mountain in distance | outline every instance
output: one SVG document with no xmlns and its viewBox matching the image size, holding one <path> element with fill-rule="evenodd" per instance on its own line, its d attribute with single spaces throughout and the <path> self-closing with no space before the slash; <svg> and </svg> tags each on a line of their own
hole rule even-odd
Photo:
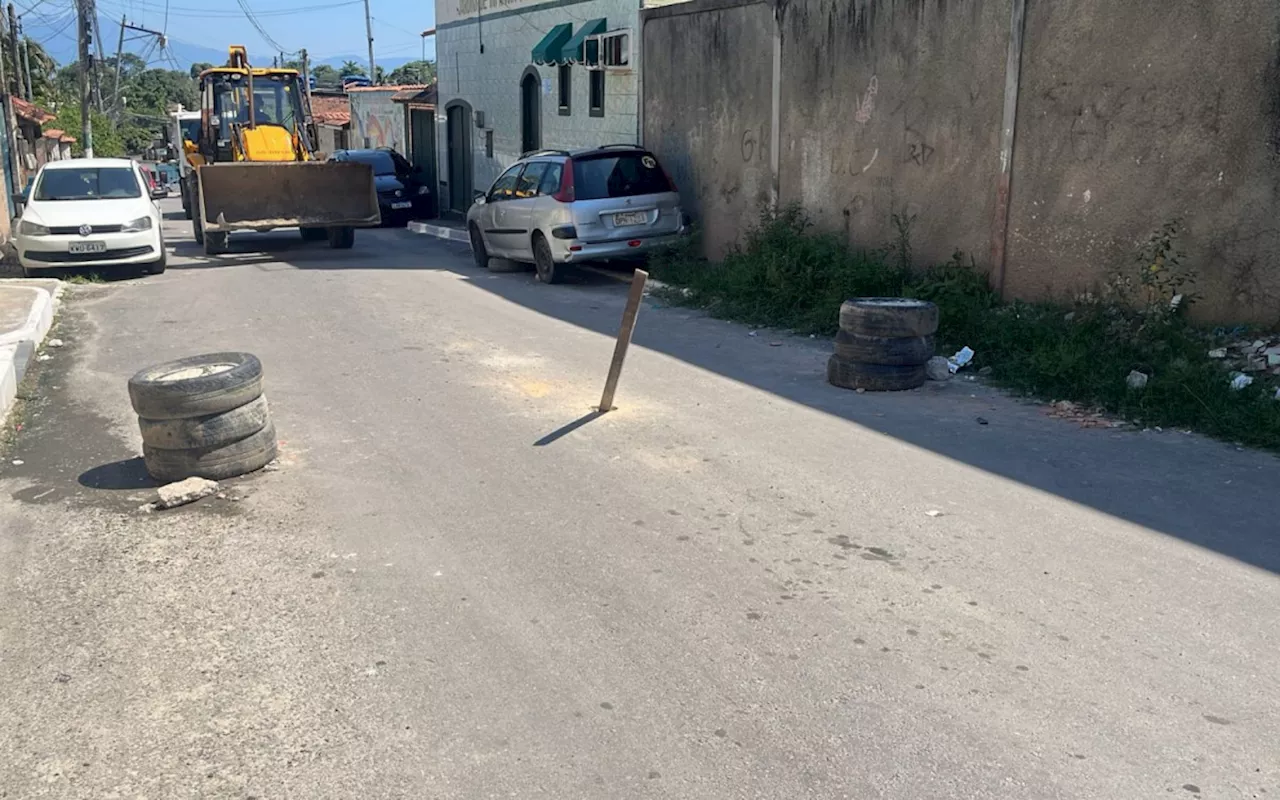
<svg viewBox="0 0 1280 800">
<path fill-rule="evenodd" d="M 68 27 L 62 23 L 44 24 L 34 18 L 23 21 L 25 31 L 32 40 L 40 43 L 47 53 L 60 65 L 72 64 L 77 59 L 74 25 Z M 227 59 L 226 47 L 214 48 L 169 37 L 167 52 L 171 54 L 179 69 L 186 70 L 194 63 L 206 62 L 214 64 L 224 64 Z M 125 42 L 125 52 L 147 57 L 152 67 L 164 69 L 175 69 L 170 59 L 159 54 L 151 42 L 144 38 Z M 99 18 L 99 29 L 103 37 L 102 48 L 105 57 L 114 57 L 119 29 L 119 19 Z M 337 68 L 349 60 L 367 66 L 367 53 L 362 55 L 340 55 L 317 60 L 315 64 L 327 64 Z M 375 48 L 375 63 L 388 72 L 408 62 L 418 60 L 418 57 L 391 57 L 380 59 Z M 272 52 L 250 48 L 250 60 L 256 65 L 270 64 Z"/>
</svg>

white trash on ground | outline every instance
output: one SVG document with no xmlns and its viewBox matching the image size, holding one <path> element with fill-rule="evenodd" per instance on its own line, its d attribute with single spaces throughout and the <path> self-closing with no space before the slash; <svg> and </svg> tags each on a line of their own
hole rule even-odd
<svg viewBox="0 0 1280 800">
<path fill-rule="evenodd" d="M 948 359 L 950 372 L 954 373 L 971 362 L 975 353 L 970 347 L 964 346 L 952 356 Z"/>
<path fill-rule="evenodd" d="M 1140 390 L 1146 387 L 1149 379 L 1149 375 L 1137 370 L 1132 370 L 1126 378 L 1126 383 L 1129 388 L 1135 390 Z"/>
<path fill-rule="evenodd" d="M 1250 376 L 1242 373 L 1234 373 L 1230 383 L 1230 388 L 1234 390 L 1241 390 L 1252 384 L 1254 379 Z"/>
</svg>

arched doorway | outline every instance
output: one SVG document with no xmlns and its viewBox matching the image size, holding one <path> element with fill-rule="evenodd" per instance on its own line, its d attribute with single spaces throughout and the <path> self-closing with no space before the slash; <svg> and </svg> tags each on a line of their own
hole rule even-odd
<svg viewBox="0 0 1280 800">
<path fill-rule="evenodd" d="M 531 66 L 527 68 L 522 77 L 520 86 L 521 96 L 521 131 L 522 153 L 536 150 L 541 147 L 540 125 L 541 117 L 540 107 L 541 85 L 541 78 L 536 68 Z"/>
<path fill-rule="evenodd" d="M 464 101 L 453 101 L 446 106 L 446 130 L 448 193 L 448 209 L 455 213 L 465 214 L 472 202 L 472 191 L 471 106 Z"/>
</svg>

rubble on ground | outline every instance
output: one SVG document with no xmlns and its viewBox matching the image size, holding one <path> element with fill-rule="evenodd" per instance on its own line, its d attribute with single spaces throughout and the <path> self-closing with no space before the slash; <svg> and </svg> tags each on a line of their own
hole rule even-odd
<svg viewBox="0 0 1280 800">
<path fill-rule="evenodd" d="M 184 480 L 159 487 L 157 491 L 157 500 L 143 507 L 144 510 L 163 510 L 173 508 L 191 503 L 218 492 L 219 488 L 218 482 L 197 477 L 192 477 Z"/>
</svg>

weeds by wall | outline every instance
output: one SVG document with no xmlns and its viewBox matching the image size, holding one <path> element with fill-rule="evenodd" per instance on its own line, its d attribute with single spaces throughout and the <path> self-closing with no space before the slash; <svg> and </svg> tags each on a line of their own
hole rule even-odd
<svg viewBox="0 0 1280 800">
<path fill-rule="evenodd" d="M 655 277 L 680 289 L 666 293 L 669 302 L 705 308 L 717 317 L 829 336 L 836 331 L 840 302 L 854 296 L 908 296 L 935 301 L 942 311 L 938 338 L 943 353 L 967 344 L 976 351 L 975 368 L 987 367 L 991 381 L 1016 392 L 1048 400 L 1067 400 L 1101 409 L 1143 425 L 1191 429 L 1234 442 L 1280 450 L 1280 401 L 1275 398 L 1280 379 L 1263 371 L 1244 389 L 1231 389 L 1228 369 L 1208 352 L 1252 332 L 1242 328 L 1228 332 L 1197 327 L 1188 321 L 1184 312 L 1194 301 L 1194 274 L 1183 268 L 1177 247 L 1178 223 L 1165 226 L 1097 292 L 1084 295 L 1069 304 L 1004 302 L 990 289 L 985 276 L 958 252 L 949 262 L 914 274 L 910 269 L 910 220 L 898 220 L 899 235 L 891 247 L 856 251 L 834 236 L 813 229 L 802 211 L 792 206 L 775 213 L 765 211 L 739 247 L 718 264 L 701 260 L 697 241 L 653 258 L 649 267 Z M 1125 379 L 1135 369 L 1150 377 L 1144 389 L 1131 389 Z"/>
</svg>

